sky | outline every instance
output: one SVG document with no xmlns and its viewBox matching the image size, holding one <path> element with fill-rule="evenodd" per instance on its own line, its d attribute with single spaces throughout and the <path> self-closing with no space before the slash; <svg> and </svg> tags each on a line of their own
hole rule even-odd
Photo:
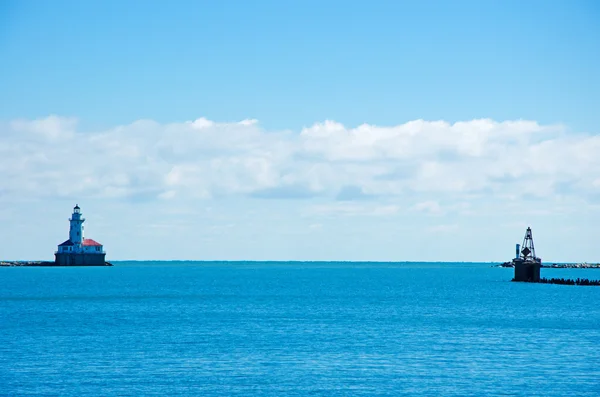
<svg viewBox="0 0 600 397">
<path fill-rule="evenodd" d="M 528 226 L 532 227 L 538 255 L 545 261 L 600 261 L 596 231 L 600 216 L 600 7 L 594 0 L 556 1 L 260 1 L 59 1 L 6 1 L 0 3 L 0 260 L 51 260 L 57 245 L 68 237 L 68 220 L 74 205 L 79 204 L 86 219 L 86 236 L 104 243 L 108 260 L 263 260 L 510 261 Z"/>
</svg>

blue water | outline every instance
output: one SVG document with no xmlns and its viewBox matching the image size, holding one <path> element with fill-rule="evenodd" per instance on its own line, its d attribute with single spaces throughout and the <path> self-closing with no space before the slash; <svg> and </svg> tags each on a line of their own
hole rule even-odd
<svg viewBox="0 0 600 397">
<path fill-rule="evenodd" d="M 0 268 L 0 396 L 135 396 L 399 396 L 403 395 L 460 396 L 503 395 L 552 396 L 600 396 L 600 287 L 590 287 L 511 283 L 512 269 L 490 268 L 490 264 L 227 263 L 135 262 L 118 264 L 110 268 Z M 544 277 L 600 278 L 600 270 L 542 270 Z"/>
</svg>

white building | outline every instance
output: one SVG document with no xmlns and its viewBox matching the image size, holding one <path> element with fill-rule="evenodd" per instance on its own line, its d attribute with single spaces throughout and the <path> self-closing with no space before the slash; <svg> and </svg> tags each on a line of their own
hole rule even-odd
<svg viewBox="0 0 600 397">
<path fill-rule="evenodd" d="M 55 257 L 55 263 L 58 265 L 79 265 L 83 266 L 90 265 L 105 265 L 105 253 L 101 244 L 92 239 L 86 239 L 84 236 L 84 225 L 85 220 L 82 216 L 80 208 L 77 204 L 74 208 L 72 216 L 69 220 L 70 224 L 69 239 L 59 245 Z"/>
</svg>

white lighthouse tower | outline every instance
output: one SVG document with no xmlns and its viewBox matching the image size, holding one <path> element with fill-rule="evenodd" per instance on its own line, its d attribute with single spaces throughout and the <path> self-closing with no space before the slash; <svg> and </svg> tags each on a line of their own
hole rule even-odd
<svg viewBox="0 0 600 397">
<path fill-rule="evenodd" d="M 80 252 L 82 245 L 84 239 L 84 228 L 83 224 L 85 220 L 81 215 L 80 207 L 77 204 L 74 208 L 72 216 L 69 220 L 70 222 L 70 226 L 69 239 Z"/>
<path fill-rule="evenodd" d="M 73 214 L 69 220 L 70 224 L 69 239 L 58 245 L 58 249 L 55 253 L 55 264 L 62 266 L 98 266 L 111 265 L 105 262 L 105 253 L 101 244 L 94 240 L 84 238 L 84 225 L 85 220 L 82 216 L 80 207 L 76 205 L 73 210 Z"/>
</svg>

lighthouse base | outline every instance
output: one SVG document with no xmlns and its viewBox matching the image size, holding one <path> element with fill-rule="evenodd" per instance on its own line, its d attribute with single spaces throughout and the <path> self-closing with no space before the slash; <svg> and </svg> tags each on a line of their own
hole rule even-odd
<svg viewBox="0 0 600 397">
<path fill-rule="evenodd" d="M 536 282 L 540 282 L 540 277 L 541 261 L 538 257 L 531 260 L 524 260 L 521 258 L 517 259 L 513 259 L 512 263 L 514 266 L 514 281 Z"/>
<path fill-rule="evenodd" d="M 105 257 L 106 253 L 93 253 L 95 254 L 87 253 L 55 253 L 55 266 L 106 266 Z"/>
</svg>

